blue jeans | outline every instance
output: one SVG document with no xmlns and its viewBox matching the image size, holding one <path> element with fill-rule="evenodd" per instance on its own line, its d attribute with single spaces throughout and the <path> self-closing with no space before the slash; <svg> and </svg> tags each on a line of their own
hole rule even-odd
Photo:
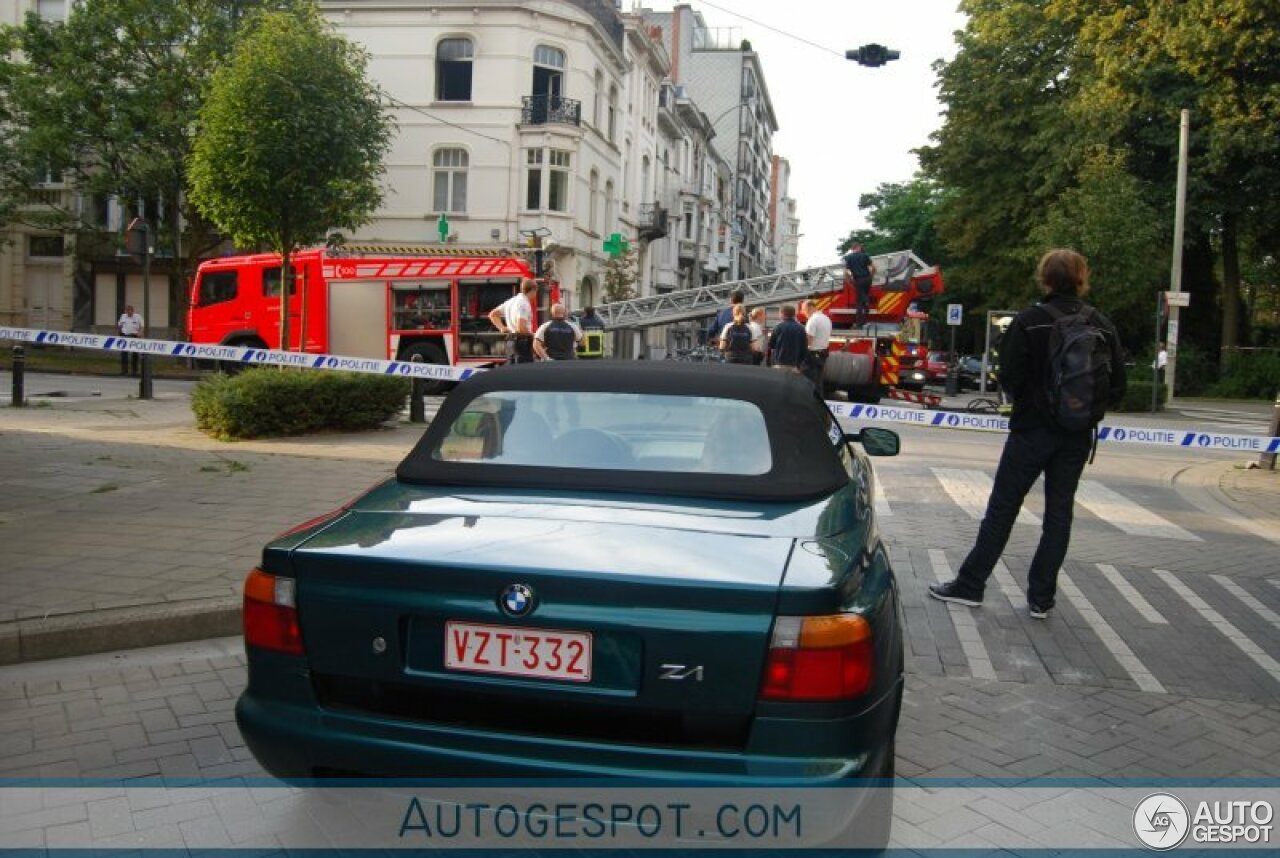
<svg viewBox="0 0 1280 858">
<path fill-rule="evenodd" d="M 1044 607 L 1053 606 L 1058 573 L 1068 549 L 1073 518 L 1074 496 L 1092 445 L 1092 432 L 1062 433 L 1046 428 L 1031 428 L 1010 433 L 1003 450 L 986 511 L 979 528 L 976 542 L 957 573 L 961 587 L 980 594 L 1006 545 L 1024 498 L 1041 474 L 1045 477 L 1045 509 L 1041 538 L 1029 569 L 1027 595 L 1029 603 Z"/>
</svg>

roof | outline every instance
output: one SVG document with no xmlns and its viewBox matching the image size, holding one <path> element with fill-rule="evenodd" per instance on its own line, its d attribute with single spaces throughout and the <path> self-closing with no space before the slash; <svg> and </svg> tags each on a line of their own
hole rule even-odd
<svg viewBox="0 0 1280 858">
<path fill-rule="evenodd" d="M 812 384 L 802 377 L 761 367 L 664 361 L 564 361 L 505 367 L 478 374 L 457 387 L 446 401 L 420 441 L 396 470 L 398 480 L 426 484 L 658 493 L 678 496 L 787 502 L 815 499 L 829 494 L 848 482 L 848 475 L 828 432 L 833 418 Z M 700 475 L 671 471 L 628 471 L 557 467 L 498 466 L 436 460 L 431 453 L 471 400 L 488 393 L 510 390 L 644 393 L 734 399 L 756 404 L 764 418 L 769 438 L 772 468 L 762 475 Z"/>
</svg>

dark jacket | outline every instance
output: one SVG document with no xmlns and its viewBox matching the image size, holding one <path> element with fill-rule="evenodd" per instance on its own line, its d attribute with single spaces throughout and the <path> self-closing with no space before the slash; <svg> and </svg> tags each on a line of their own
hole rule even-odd
<svg viewBox="0 0 1280 858">
<path fill-rule="evenodd" d="M 999 351 L 999 383 L 1013 401 L 1009 430 L 1016 431 L 1040 427 L 1057 428 L 1049 416 L 1048 385 L 1049 340 L 1054 318 L 1039 303 L 1018 313 L 1001 340 Z M 1093 321 L 1105 334 L 1111 350 L 1110 406 L 1120 402 L 1126 390 L 1126 376 L 1122 350 L 1114 325 L 1100 312 L 1095 310 Z M 1042 301 L 1065 313 L 1076 312 L 1085 302 L 1078 298 L 1054 293 Z"/>
<path fill-rule="evenodd" d="M 804 327 L 793 319 L 785 319 L 774 327 L 769 339 L 769 348 L 772 365 L 792 366 L 797 367 L 802 366 L 808 352 L 807 334 Z"/>
</svg>

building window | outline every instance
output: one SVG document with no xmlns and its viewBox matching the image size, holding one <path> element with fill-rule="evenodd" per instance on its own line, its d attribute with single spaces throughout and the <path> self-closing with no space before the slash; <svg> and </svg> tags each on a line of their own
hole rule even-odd
<svg viewBox="0 0 1280 858">
<path fill-rule="evenodd" d="M 63 21 L 66 19 L 67 7 L 67 0 L 37 0 L 36 9 L 37 16 L 44 21 Z"/>
<path fill-rule="evenodd" d="M 525 208 L 529 210 L 537 210 L 541 208 L 543 168 L 543 153 L 541 149 L 529 149 L 526 156 L 527 172 Z"/>
<path fill-rule="evenodd" d="M 609 91 L 609 96 L 607 112 L 607 139 L 611 142 L 615 140 L 618 104 L 618 90 L 616 85 L 611 85 Z"/>
<path fill-rule="evenodd" d="M 569 183 L 569 173 L 571 161 L 571 153 L 563 150 L 550 150 L 550 174 L 548 210 L 564 212 L 568 211 Z"/>
<path fill-rule="evenodd" d="M 571 165 L 571 153 L 565 150 L 547 149 L 545 158 L 543 149 L 527 149 L 526 154 L 526 164 L 527 168 L 525 209 L 530 210 L 545 210 L 564 212 L 569 211 L 569 172 Z M 545 203 L 542 196 L 544 186 L 547 190 Z"/>
<path fill-rule="evenodd" d="M 604 234 L 610 234 L 615 231 L 614 198 L 614 182 L 611 180 L 606 182 L 605 191 L 604 220 Z"/>
<path fill-rule="evenodd" d="M 599 210 L 598 200 L 599 190 L 599 172 L 593 168 L 590 173 L 589 184 L 589 205 L 588 230 L 593 233 L 600 234 L 598 222 Z"/>
<path fill-rule="evenodd" d="M 469 39 L 454 38 L 441 40 L 437 46 L 436 75 L 436 99 L 440 101 L 470 101 L 472 92 L 473 46 Z"/>
<path fill-rule="evenodd" d="M 438 149 L 433 155 L 433 212 L 465 212 L 467 208 L 467 169 L 470 163 L 466 150 L 456 148 Z"/>
<path fill-rule="evenodd" d="M 536 97 L 545 97 L 547 108 L 554 108 L 563 93 L 563 82 L 565 62 L 565 55 L 563 51 L 543 45 L 538 45 L 535 49 L 532 88 L 532 95 Z"/>
<path fill-rule="evenodd" d="M 694 236 L 694 208 L 692 203 L 687 202 L 683 204 L 683 221 L 684 233 L 683 238 L 691 240 Z"/>
<path fill-rule="evenodd" d="M 598 132 L 601 126 L 601 109 L 604 96 L 604 79 L 603 74 L 600 70 L 596 70 L 594 80 L 595 84 L 593 96 L 593 104 L 592 125 Z"/>
<path fill-rule="evenodd" d="M 28 256 L 32 258 L 60 258 L 64 256 L 64 240 L 62 236 L 50 236 L 30 235 L 28 243 Z"/>
</svg>

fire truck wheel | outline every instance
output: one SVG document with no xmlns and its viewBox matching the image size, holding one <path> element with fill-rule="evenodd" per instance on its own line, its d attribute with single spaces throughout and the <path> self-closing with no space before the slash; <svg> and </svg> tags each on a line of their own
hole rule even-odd
<svg viewBox="0 0 1280 858">
<path fill-rule="evenodd" d="M 435 343 L 425 342 L 416 342 L 402 349 L 398 360 L 411 361 L 415 355 L 421 356 L 422 362 L 443 365 L 449 365 L 445 350 Z M 438 381 L 428 381 L 425 387 L 426 395 L 439 395 L 447 392 L 455 386 L 454 382 Z"/>
<path fill-rule="evenodd" d="M 236 375 L 244 371 L 248 367 L 244 363 L 237 361 L 213 361 L 214 368 L 219 372 L 229 375 Z M 232 341 L 224 345 L 239 348 L 246 348 L 267 349 L 266 344 L 260 340 L 252 339 Z"/>
</svg>

